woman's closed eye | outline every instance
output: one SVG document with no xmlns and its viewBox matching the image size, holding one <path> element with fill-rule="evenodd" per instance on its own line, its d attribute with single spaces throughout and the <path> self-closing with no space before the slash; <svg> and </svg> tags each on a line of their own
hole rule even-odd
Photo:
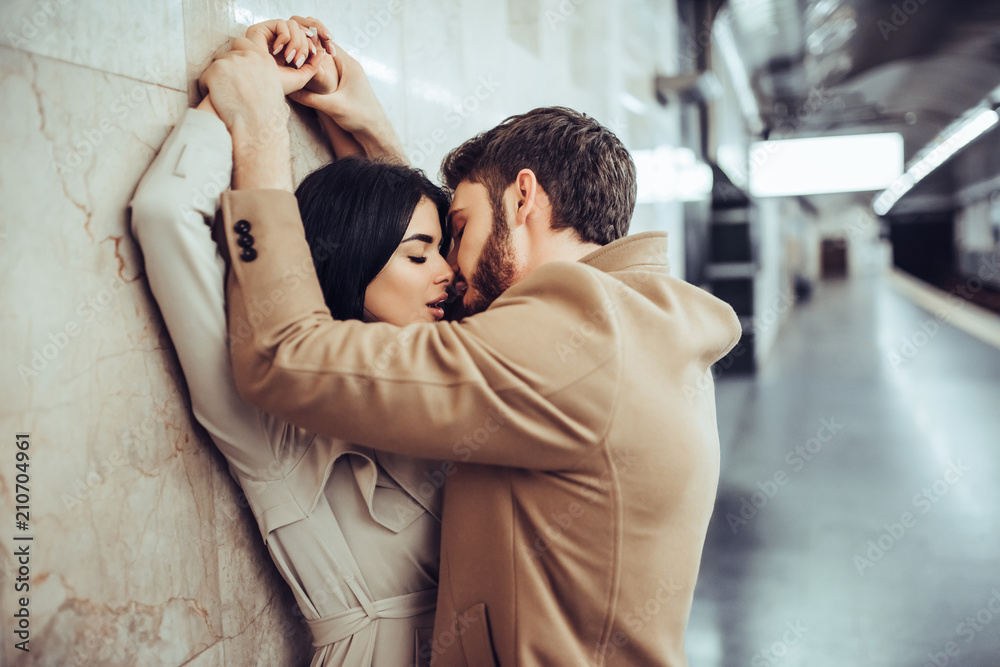
<svg viewBox="0 0 1000 667">
<path fill-rule="evenodd" d="M 411 262 L 418 264 L 422 264 L 426 262 L 428 258 L 424 257 L 420 257 L 410 256 L 409 258 Z"/>
</svg>

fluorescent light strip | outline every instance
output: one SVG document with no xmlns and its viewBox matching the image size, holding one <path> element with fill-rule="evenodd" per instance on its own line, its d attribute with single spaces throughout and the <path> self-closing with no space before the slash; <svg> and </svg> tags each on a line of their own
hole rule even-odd
<svg viewBox="0 0 1000 667">
<path fill-rule="evenodd" d="M 995 109 L 979 108 L 951 125 L 934 141 L 922 150 L 913 161 L 909 169 L 876 198 L 873 204 L 873 211 L 880 216 L 886 215 L 902 197 L 920 182 L 966 146 L 1000 122 L 1000 116 Z"/>
</svg>

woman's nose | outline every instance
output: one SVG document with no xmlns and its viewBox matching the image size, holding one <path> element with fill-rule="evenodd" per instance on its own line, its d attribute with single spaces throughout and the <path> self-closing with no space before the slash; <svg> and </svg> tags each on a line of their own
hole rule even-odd
<svg viewBox="0 0 1000 667">
<path fill-rule="evenodd" d="M 443 256 L 439 255 L 440 259 L 440 266 L 435 280 L 435 284 L 441 283 L 446 284 L 453 282 L 455 274 L 449 261 Z"/>
</svg>

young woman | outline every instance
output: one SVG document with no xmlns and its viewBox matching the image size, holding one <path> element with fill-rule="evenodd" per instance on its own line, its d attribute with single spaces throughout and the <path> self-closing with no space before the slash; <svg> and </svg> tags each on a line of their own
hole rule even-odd
<svg viewBox="0 0 1000 667">
<path fill-rule="evenodd" d="M 440 463 L 387 454 L 307 432 L 252 408 L 239 398 L 233 382 L 227 346 L 241 344 L 238 334 L 228 340 L 224 296 L 225 261 L 216 252 L 210 229 L 220 193 L 230 183 L 232 148 L 229 132 L 207 103 L 186 112 L 142 179 L 131 203 L 133 235 L 143 250 L 147 277 L 172 339 L 190 391 L 193 412 L 227 459 L 231 473 L 243 489 L 273 560 L 293 592 L 313 634 L 314 655 L 311 665 L 408 665 L 424 663 L 433 623 L 438 574 L 440 513 Z M 306 177 L 296 193 L 328 307 L 335 318 L 387 321 L 399 325 L 438 319 L 453 273 L 441 253 L 449 243 L 446 221 L 448 197 L 420 172 L 405 166 L 354 158 L 334 162 Z M 280 58 L 278 39 L 320 59 L 325 52 L 316 30 L 272 21 L 263 27 Z M 325 119 L 336 152 L 358 152 L 359 146 Z M 267 317 L 266 303 L 257 315 Z"/>
</svg>

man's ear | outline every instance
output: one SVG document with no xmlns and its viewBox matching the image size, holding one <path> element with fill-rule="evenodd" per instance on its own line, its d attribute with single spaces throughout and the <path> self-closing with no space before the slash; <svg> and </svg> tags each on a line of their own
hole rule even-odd
<svg viewBox="0 0 1000 667">
<path fill-rule="evenodd" d="M 530 216 L 538 211 L 535 210 L 539 202 L 538 197 L 540 187 L 533 171 L 529 169 L 522 169 L 515 178 L 515 188 L 516 206 L 514 210 L 516 225 L 525 224 Z"/>
</svg>

